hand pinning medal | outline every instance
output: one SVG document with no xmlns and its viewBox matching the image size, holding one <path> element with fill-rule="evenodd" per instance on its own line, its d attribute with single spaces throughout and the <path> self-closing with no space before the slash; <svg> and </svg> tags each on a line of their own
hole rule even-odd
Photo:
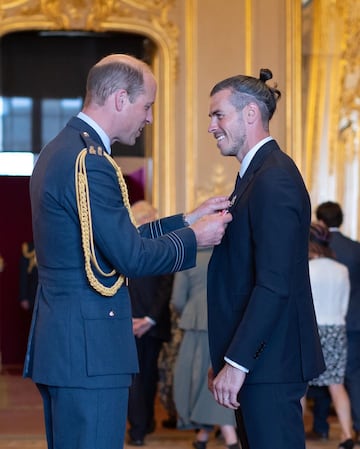
<svg viewBox="0 0 360 449">
<path fill-rule="evenodd" d="M 229 213 L 230 208 L 234 205 L 235 201 L 236 201 L 237 195 L 234 195 L 230 201 L 228 208 L 224 209 L 220 212 L 222 216 L 223 215 L 227 215 L 225 214 Z"/>
</svg>

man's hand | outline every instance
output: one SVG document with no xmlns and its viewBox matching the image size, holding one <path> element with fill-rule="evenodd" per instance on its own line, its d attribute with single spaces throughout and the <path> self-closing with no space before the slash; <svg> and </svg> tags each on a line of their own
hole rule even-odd
<svg viewBox="0 0 360 449">
<path fill-rule="evenodd" d="M 232 220 L 232 216 L 230 213 L 224 214 L 216 213 L 211 215 L 207 215 L 201 218 L 195 222 L 189 227 L 194 231 L 196 238 L 198 247 L 202 247 L 218 245 L 221 241 L 226 229 L 228 223 Z"/>
<path fill-rule="evenodd" d="M 220 212 L 226 209 L 230 206 L 230 202 L 227 196 L 216 196 L 209 199 L 205 201 L 195 209 L 189 213 L 185 214 L 185 218 L 187 222 L 190 226 L 196 221 L 205 215 L 209 215 L 218 212 Z"/>
<path fill-rule="evenodd" d="M 133 325 L 133 332 L 135 336 L 139 338 L 141 337 L 153 326 L 151 322 L 145 317 L 141 318 L 134 318 L 132 319 Z"/>
<path fill-rule="evenodd" d="M 24 299 L 20 301 L 20 305 L 23 310 L 29 311 L 31 309 L 30 302 L 28 299 Z"/>
<path fill-rule="evenodd" d="M 226 363 L 225 365 L 214 379 L 212 370 L 209 370 L 208 375 L 208 383 L 210 391 L 212 391 L 215 399 L 219 404 L 232 409 L 237 409 L 240 405 L 237 399 L 237 396 L 245 380 L 246 374 L 245 372 Z"/>
</svg>

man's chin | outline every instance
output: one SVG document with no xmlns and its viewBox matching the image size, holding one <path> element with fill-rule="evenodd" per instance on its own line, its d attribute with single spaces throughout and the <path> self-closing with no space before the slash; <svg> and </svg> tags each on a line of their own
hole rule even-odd
<svg viewBox="0 0 360 449">
<path fill-rule="evenodd" d="M 113 142 L 111 143 L 117 142 L 121 144 L 121 145 L 134 146 L 136 142 L 136 137 L 132 138 L 130 138 L 126 141 L 125 139 L 117 139 Z"/>
<path fill-rule="evenodd" d="M 220 145 L 218 145 L 218 149 L 220 150 L 221 155 L 226 156 L 230 155 L 229 154 L 228 149 L 225 148 Z"/>
<path fill-rule="evenodd" d="M 136 141 L 138 138 L 139 136 L 140 138 L 140 132 L 139 134 L 134 136 L 130 138 L 129 137 L 129 142 L 126 144 L 131 146 L 135 145 Z"/>
</svg>

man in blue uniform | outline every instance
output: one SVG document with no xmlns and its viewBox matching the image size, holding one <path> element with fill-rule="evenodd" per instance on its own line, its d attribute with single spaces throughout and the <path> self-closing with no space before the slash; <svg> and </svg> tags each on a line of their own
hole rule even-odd
<svg viewBox="0 0 360 449">
<path fill-rule="evenodd" d="M 124 144 L 133 145 L 145 126 L 152 122 L 152 109 L 156 93 L 156 82 L 148 66 L 135 58 L 125 55 L 110 55 L 98 62 L 89 72 L 86 96 L 82 112 L 70 120 L 63 130 L 41 152 L 32 176 L 30 186 L 34 240 L 37 257 L 39 281 L 23 374 L 36 382 L 43 398 L 48 449 L 122 449 L 127 411 L 128 390 L 133 374 L 139 371 L 132 325 L 132 315 L 126 279 L 174 272 L 194 266 L 197 247 L 220 243 L 227 223 L 232 219 L 217 213 L 230 204 L 226 197 L 212 198 L 186 216 L 178 215 L 150 223 L 137 228 L 130 209 L 126 186 L 121 171 L 109 156 L 111 143 L 118 141 Z"/>
</svg>

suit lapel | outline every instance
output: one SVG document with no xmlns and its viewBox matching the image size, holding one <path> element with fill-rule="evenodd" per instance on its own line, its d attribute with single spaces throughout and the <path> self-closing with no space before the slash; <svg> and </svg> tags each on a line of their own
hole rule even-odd
<svg viewBox="0 0 360 449">
<path fill-rule="evenodd" d="M 272 141 L 268 142 L 262 147 L 257 151 L 245 173 L 241 179 L 238 173 L 237 177 L 234 192 L 230 195 L 229 199 L 231 203 L 229 210 L 231 213 L 231 209 L 234 208 L 241 197 L 251 183 L 257 171 L 259 170 L 267 156 L 275 149 L 279 147 L 273 139 Z"/>
</svg>

